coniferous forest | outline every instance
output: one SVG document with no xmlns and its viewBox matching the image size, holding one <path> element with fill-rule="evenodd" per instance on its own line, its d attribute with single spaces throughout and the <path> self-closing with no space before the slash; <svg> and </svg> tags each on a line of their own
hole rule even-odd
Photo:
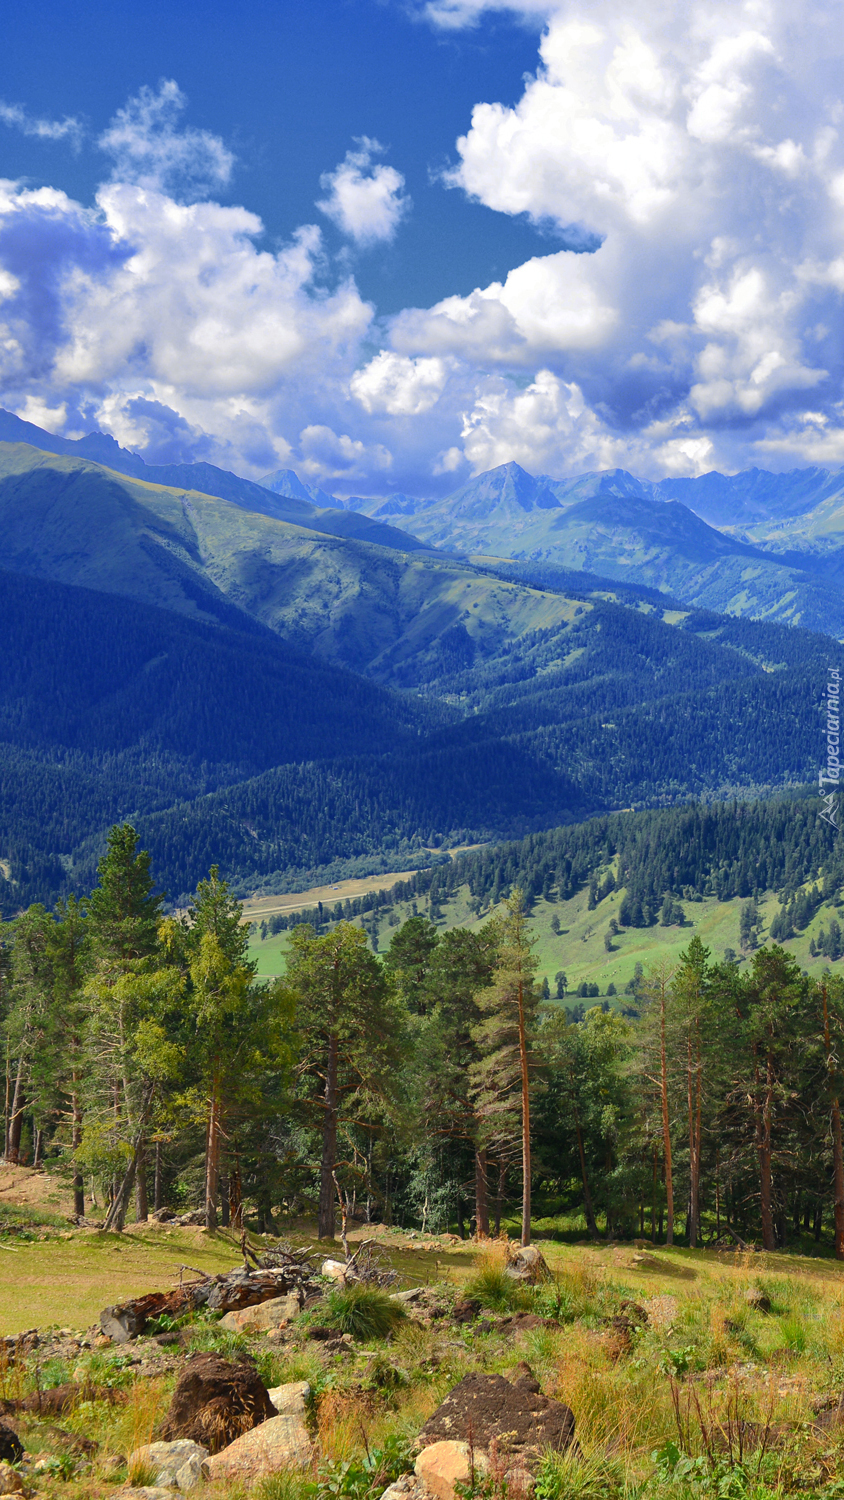
<svg viewBox="0 0 844 1500">
<path fill-rule="evenodd" d="M 585 1011 L 542 1000 L 528 917 L 532 895 L 544 881 L 590 881 L 596 902 L 603 896 L 591 873 L 616 849 L 634 914 L 651 921 L 662 888 L 689 891 L 707 882 L 745 894 L 757 841 L 771 850 L 786 912 L 794 909 L 788 890 L 813 859 L 823 882 L 839 877 L 798 802 L 754 810 L 703 810 L 600 822 L 590 832 L 568 830 L 472 860 L 475 888 L 492 894 L 494 910 L 478 928 L 444 930 L 420 914 L 396 928 L 385 955 L 373 953 L 363 930 L 335 911 L 294 925 L 282 978 L 258 982 L 241 909 L 215 868 L 200 882 L 187 912 L 165 915 L 150 859 L 130 824 L 114 826 L 90 896 L 27 909 L 1 930 L 0 968 L 6 1067 L 5 1159 L 52 1165 L 71 1177 L 77 1216 L 101 1215 L 110 1229 L 162 1207 L 202 1207 L 208 1228 L 249 1218 L 268 1229 L 279 1211 L 313 1213 L 321 1235 L 334 1235 L 335 1214 L 486 1235 L 516 1216 L 528 1241 L 533 1223 L 564 1211 L 593 1238 L 647 1235 L 664 1244 L 758 1240 L 766 1250 L 801 1243 L 808 1234 L 844 1256 L 844 1164 L 840 1115 L 844 979 L 809 980 L 781 943 L 758 948 L 742 966 L 713 954 L 693 935 L 675 967 L 659 963 L 639 979 L 623 1015 L 603 1003 Z M 643 885 L 635 860 L 651 840 L 664 854 Z M 785 837 L 769 838 L 777 816 Z M 699 851 L 678 864 L 678 849 Z"/>
</svg>

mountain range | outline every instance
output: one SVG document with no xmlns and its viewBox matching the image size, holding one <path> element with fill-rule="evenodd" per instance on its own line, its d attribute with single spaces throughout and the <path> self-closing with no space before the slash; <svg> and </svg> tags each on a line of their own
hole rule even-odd
<svg viewBox="0 0 844 1500">
<path fill-rule="evenodd" d="M 411 867 L 447 845 L 528 833 L 613 808 L 748 794 L 816 779 L 820 738 L 817 703 L 828 664 L 844 665 L 844 650 L 827 635 L 774 622 L 805 620 L 834 634 L 844 611 L 834 568 L 836 492 L 833 475 L 738 477 L 733 514 L 743 513 L 746 534 L 712 526 L 683 501 L 620 472 L 556 482 L 508 465 L 472 481 L 447 502 L 381 515 L 336 508 L 284 470 L 258 485 L 207 465 L 150 466 L 104 437 L 64 440 L 0 413 L 0 911 L 86 886 L 110 822 L 133 817 L 172 897 L 181 898 L 215 861 L 241 889 L 270 888 L 326 870 Z M 782 523 L 805 541 L 786 550 L 749 530 Z M 702 490 L 711 514 L 721 501 L 715 480 Z M 768 490 L 776 495 L 762 521 L 754 509 Z M 714 609 L 719 589 L 742 608 Z"/>
</svg>

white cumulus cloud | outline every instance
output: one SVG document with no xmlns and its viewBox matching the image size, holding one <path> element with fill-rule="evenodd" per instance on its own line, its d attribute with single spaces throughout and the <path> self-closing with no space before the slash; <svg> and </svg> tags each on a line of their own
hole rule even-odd
<svg viewBox="0 0 844 1500">
<path fill-rule="evenodd" d="M 324 174 L 319 183 L 328 196 L 317 203 L 317 207 L 347 236 L 362 247 L 393 239 L 402 218 L 410 211 L 410 198 L 404 194 L 405 179 L 395 168 L 375 160 L 385 149 L 377 140 L 362 136 L 357 142 L 357 149 L 348 151 L 344 160 L 333 172 Z"/>
<path fill-rule="evenodd" d="M 185 127 L 179 123 L 188 101 L 175 81 L 162 78 L 156 91 L 146 85 L 119 110 L 97 143 L 113 160 L 113 177 L 116 182 L 133 183 L 156 190 L 202 196 L 227 185 L 230 180 L 235 158 L 219 137 L 206 130 Z"/>
<path fill-rule="evenodd" d="M 431 409 L 439 399 L 448 377 L 448 365 L 440 358 L 420 358 L 412 360 L 388 351 L 381 351 L 368 365 L 354 374 L 350 383 L 351 393 L 369 413 L 377 412 L 395 415 L 418 415 Z"/>
</svg>

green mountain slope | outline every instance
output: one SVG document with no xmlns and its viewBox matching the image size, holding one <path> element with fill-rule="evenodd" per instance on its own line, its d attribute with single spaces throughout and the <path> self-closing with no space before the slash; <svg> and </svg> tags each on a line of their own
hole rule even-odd
<svg viewBox="0 0 844 1500">
<path fill-rule="evenodd" d="M 199 619 L 236 621 L 234 610 L 248 614 L 298 647 L 390 683 L 409 687 L 438 671 L 441 656 L 467 637 L 483 655 L 490 655 L 525 632 L 558 623 L 572 612 L 567 602 L 480 572 L 457 560 L 420 551 L 400 552 L 351 535 L 331 537 L 238 507 L 215 497 L 165 488 L 123 476 L 86 461 L 42 453 L 23 445 L 0 445 L 0 525 L 4 566 L 12 570 L 128 596 Z M 341 529 L 349 514 L 337 512 Z"/>
<path fill-rule="evenodd" d="M 818 510 L 790 521 L 767 522 L 736 535 L 715 529 L 672 495 L 671 486 L 645 483 L 620 470 L 581 475 L 569 480 L 535 479 L 512 462 L 475 478 L 446 499 L 407 514 L 384 505 L 376 512 L 435 546 L 478 559 L 498 557 L 585 571 L 624 583 L 659 589 L 695 607 L 800 625 L 844 638 L 844 566 L 831 566 L 828 556 L 844 539 L 841 487 L 824 472 L 787 491 L 795 508 L 811 505 L 820 493 L 828 496 Z M 751 511 L 757 515 L 769 488 L 760 483 Z M 692 501 L 698 481 L 682 482 L 690 488 L 677 491 Z M 814 527 L 813 540 L 799 541 L 807 527 Z M 719 493 L 722 509 L 730 504 Z M 739 491 L 736 510 L 741 513 Z"/>
</svg>

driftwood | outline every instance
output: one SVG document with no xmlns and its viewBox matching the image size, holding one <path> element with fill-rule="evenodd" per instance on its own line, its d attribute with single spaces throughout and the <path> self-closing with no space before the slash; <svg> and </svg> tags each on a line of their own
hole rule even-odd
<svg viewBox="0 0 844 1500">
<path fill-rule="evenodd" d="M 190 1266 L 180 1266 L 180 1285 L 167 1292 L 154 1292 L 105 1308 L 100 1315 L 101 1331 L 118 1343 L 123 1343 L 143 1333 L 149 1321 L 163 1316 L 178 1317 L 203 1307 L 223 1313 L 240 1310 L 297 1290 L 304 1297 L 319 1291 L 312 1262 L 307 1252 L 281 1247 L 259 1256 L 243 1241 L 244 1267 L 213 1277 Z M 184 1281 L 183 1274 L 187 1270 L 199 1279 Z M 250 1267 L 248 1257 L 257 1263 Z"/>
</svg>

